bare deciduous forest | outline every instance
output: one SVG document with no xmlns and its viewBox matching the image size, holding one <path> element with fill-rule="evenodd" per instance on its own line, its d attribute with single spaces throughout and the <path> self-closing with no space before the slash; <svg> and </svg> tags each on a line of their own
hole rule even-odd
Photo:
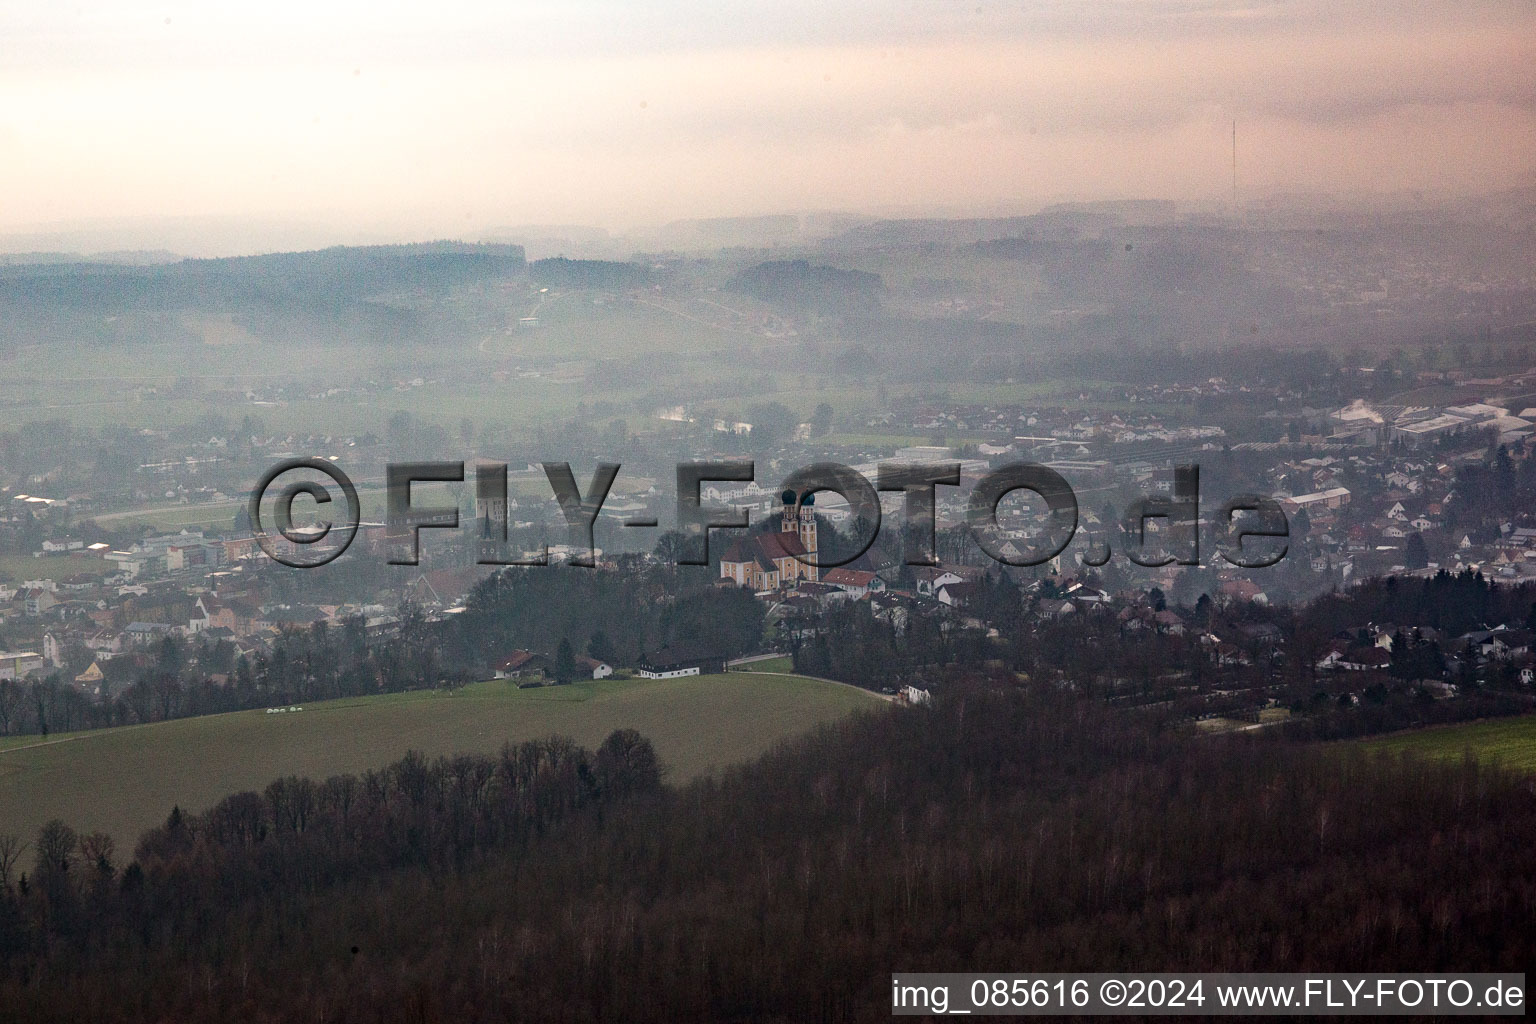
<svg viewBox="0 0 1536 1024">
<path fill-rule="evenodd" d="M 594 754 L 552 739 L 485 760 L 405 761 L 359 778 L 283 781 L 147 833 L 130 860 L 55 823 L 6 871 L 0 917 L 0 1017 L 17 1020 L 476 1021 L 506 1020 L 876 1020 L 888 1016 L 888 973 L 906 970 L 1523 970 L 1536 952 L 1528 923 L 1536 906 L 1536 795 L 1529 780 L 1469 762 L 1456 767 L 1374 757 L 1349 746 L 1185 735 L 1147 714 L 1116 712 L 1059 690 L 978 676 L 953 682 L 931 707 L 858 716 L 788 746 L 749 766 L 680 789 L 660 786 L 650 745 L 633 733 L 617 732 Z"/>
</svg>

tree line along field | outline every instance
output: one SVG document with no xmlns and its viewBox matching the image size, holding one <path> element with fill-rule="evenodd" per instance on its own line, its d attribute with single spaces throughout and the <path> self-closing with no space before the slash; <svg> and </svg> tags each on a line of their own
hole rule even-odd
<svg viewBox="0 0 1536 1024">
<path fill-rule="evenodd" d="M 756 661 L 743 663 L 734 667 L 733 671 L 761 674 L 789 674 L 793 672 L 793 659 L 789 654 Z"/>
<path fill-rule="evenodd" d="M 1478 762 L 1495 763 L 1513 771 L 1536 774 L 1536 715 L 1515 718 L 1481 721 L 1419 730 L 1366 741 L 1363 745 L 1372 750 L 1395 753 L 1407 753 L 1442 761 L 1460 761 L 1470 754 Z"/>
<path fill-rule="evenodd" d="M 758 756 L 782 740 L 859 709 L 880 706 L 875 696 L 849 686 L 790 675 L 727 674 L 656 680 L 580 682 L 566 686 L 519 689 L 509 680 L 473 684 L 453 693 L 422 691 L 308 704 L 300 711 L 271 714 L 258 710 L 47 737 L 29 736 L 0 741 L 0 831 L 30 840 L 44 822 L 58 817 L 82 833 L 107 831 L 127 853 L 143 830 L 163 822 L 173 806 L 196 812 L 235 792 L 262 789 L 273 779 L 294 774 L 319 779 L 380 767 L 414 749 L 430 756 L 464 753 L 495 754 L 503 745 L 558 733 L 594 749 L 614 729 L 632 727 L 653 741 L 668 781 L 685 781 Z"/>
</svg>

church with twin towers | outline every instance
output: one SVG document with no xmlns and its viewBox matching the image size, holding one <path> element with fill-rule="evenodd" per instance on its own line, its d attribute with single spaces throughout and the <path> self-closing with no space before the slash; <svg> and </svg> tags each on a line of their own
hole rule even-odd
<svg viewBox="0 0 1536 1024">
<path fill-rule="evenodd" d="M 814 512 L 814 493 L 799 495 L 793 490 L 785 490 L 781 496 L 782 506 L 779 531 L 762 533 L 733 542 L 720 559 L 721 577 L 758 592 L 785 589 L 795 586 L 800 581 L 817 582 L 820 569 L 800 559 L 814 560 L 818 550 L 817 524 Z"/>
</svg>

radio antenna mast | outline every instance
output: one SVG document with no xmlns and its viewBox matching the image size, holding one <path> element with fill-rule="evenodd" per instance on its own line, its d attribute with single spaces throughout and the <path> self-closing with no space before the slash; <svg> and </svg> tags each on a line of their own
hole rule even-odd
<svg viewBox="0 0 1536 1024">
<path fill-rule="evenodd" d="M 1232 125 L 1232 197 L 1234 212 L 1236 212 L 1238 200 L 1237 171 L 1237 141 L 1236 122 L 1234 118 Z"/>
</svg>

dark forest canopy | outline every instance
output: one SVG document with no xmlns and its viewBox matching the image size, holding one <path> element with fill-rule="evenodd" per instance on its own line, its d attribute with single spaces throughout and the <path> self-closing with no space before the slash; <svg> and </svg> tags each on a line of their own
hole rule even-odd
<svg viewBox="0 0 1536 1024">
<path fill-rule="evenodd" d="M 1536 626 L 1536 585 L 1526 584 L 1515 585 L 1499 584 L 1470 569 L 1454 574 L 1443 569 L 1425 578 L 1391 576 L 1370 580 L 1345 593 L 1325 595 L 1300 612 L 1301 626 L 1320 634 L 1355 628 L 1364 623 L 1393 623 L 1409 631 L 1416 627 L 1431 627 L 1449 638 L 1499 624 Z"/>
<path fill-rule="evenodd" d="M 643 655 L 673 644 L 703 645 L 716 655 L 732 658 L 752 651 L 762 640 L 765 607 L 745 588 L 722 588 L 706 573 L 637 564 L 614 573 L 595 573 L 577 569 L 506 569 L 478 584 L 467 600 L 465 611 L 446 623 L 445 649 L 482 670 L 513 649 L 523 647 L 552 653 L 563 639 L 579 650 L 588 650 L 594 637 L 603 637 L 610 654 L 622 664 L 634 664 Z"/>
<path fill-rule="evenodd" d="M 596 260 L 572 260 L 562 256 L 534 261 L 529 267 L 530 279 L 539 286 L 620 291 L 644 286 L 651 279 L 648 269 L 636 263 Z"/>
<path fill-rule="evenodd" d="M 879 274 L 812 264 L 803 259 L 764 262 L 744 270 L 733 278 L 728 287 L 764 301 L 792 308 L 826 312 L 865 311 L 877 306 L 884 287 Z"/>
<path fill-rule="evenodd" d="M 1437 765 L 1279 742 L 1187 738 L 1164 730 L 1154 716 L 1117 713 L 1049 687 L 1027 688 L 1001 678 L 957 680 L 932 707 L 859 715 L 718 779 L 658 790 L 644 740 L 617 733 L 594 755 L 558 742 L 515 749 L 498 760 L 406 761 L 356 780 L 286 781 L 150 832 L 126 867 L 94 836 L 82 840 L 58 822 L 39 836 L 34 862 L 15 862 L 0 900 L 0 1006 L 27 1020 L 119 1019 L 412 1020 L 886 1020 L 891 970 L 1183 970 L 1523 970 L 1536 954 L 1535 798 L 1526 782 L 1474 764 Z"/>
</svg>

